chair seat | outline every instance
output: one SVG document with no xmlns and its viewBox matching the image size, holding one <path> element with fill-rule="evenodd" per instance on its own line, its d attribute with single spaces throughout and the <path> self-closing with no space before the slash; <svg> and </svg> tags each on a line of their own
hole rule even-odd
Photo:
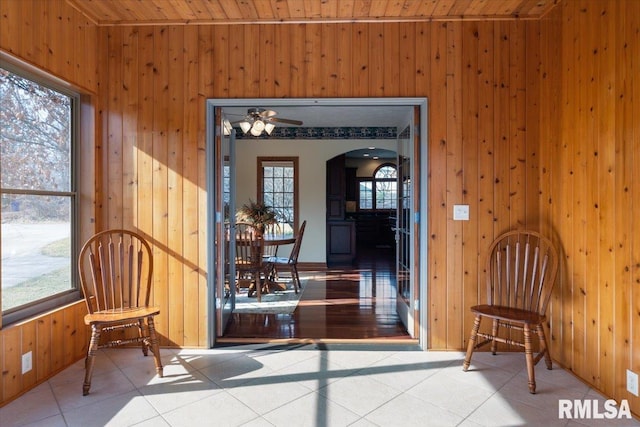
<svg viewBox="0 0 640 427">
<path fill-rule="evenodd" d="M 156 315 L 160 313 L 160 307 L 139 307 L 137 308 L 132 308 L 112 309 L 94 312 L 94 313 L 85 315 L 84 319 L 85 324 L 89 325 L 92 323 L 108 323 L 131 320 L 132 319 L 144 318 L 150 316 Z"/>
<path fill-rule="evenodd" d="M 264 262 L 265 262 L 273 264 L 290 264 L 290 258 L 286 257 L 269 257 L 264 260 Z"/>
<path fill-rule="evenodd" d="M 470 310 L 474 313 L 489 317 L 506 321 L 519 322 L 531 325 L 541 324 L 545 320 L 546 316 L 543 316 L 535 312 L 509 307 L 493 305 L 477 305 L 471 307 Z"/>
</svg>

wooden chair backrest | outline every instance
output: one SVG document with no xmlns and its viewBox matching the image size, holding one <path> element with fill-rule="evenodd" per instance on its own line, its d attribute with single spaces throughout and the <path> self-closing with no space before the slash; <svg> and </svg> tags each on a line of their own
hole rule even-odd
<svg viewBox="0 0 640 427">
<path fill-rule="evenodd" d="M 505 233 L 496 239 L 489 248 L 486 264 L 487 284 L 487 294 L 489 304 L 509 307 L 545 314 L 554 284 L 559 262 L 557 252 L 549 239 L 534 231 L 520 230 Z"/>
<path fill-rule="evenodd" d="M 120 229 L 112 229 L 97 233 L 84 244 L 80 252 L 78 260 L 78 269 L 82 290 L 89 314 L 104 310 L 114 310 L 145 306 L 149 306 L 153 268 L 153 257 L 151 247 L 142 236 L 132 231 Z"/>
<path fill-rule="evenodd" d="M 256 229 L 253 225 L 246 223 L 235 223 L 235 253 L 236 267 L 242 270 L 247 269 L 252 269 L 260 267 L 262 263 L 262 236 L 259 235 Z"/>
<path fill-rule="evenodd" d="M 299 253 L 303 237 L 306 225 L 306 220 L 304 220 L 296 236 L 293 248 L 292 248 L 289 259 L 289 264 L 296 263 L 298 258 Z"/>
</svg>

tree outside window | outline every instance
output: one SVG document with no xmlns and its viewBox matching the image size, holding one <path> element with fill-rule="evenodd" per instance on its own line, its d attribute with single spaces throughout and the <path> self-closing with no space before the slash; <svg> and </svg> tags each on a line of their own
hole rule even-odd
<svg viewBox="0 0 640 427">
<path fill-rule="evenodd" d="M 377 168 L 373 175 L 372 179 L 362 179 L 359 183 L 359 206 L 360 210 L 388 210 L 395 209 L 397 205 L 397 170 L 394 164 L 383 164 Z"/>
<path fill-rule="evenodd" d="M 258 157 L 258 175 L 259 179 L 258 188 L 258 199 L 267 205 L 273 207 L 277 213 L 278 228 L 284 233 L 294 234 L 297 229 L 298 223 L 297 219 L 298 193 L 297 177 L 298 175 L 298 157 Z"/>
<path fill-rule="evenodd" d="M 72 174 L 73 168 L 74 107 L 77 101 L 73 94 L 64 93 L 49 86 L 42 81 L 29 78 L 5 68 L 0 68 L 0 181 L 2 233 L 2 263 L 1 267 L 3 324 L 4 317 L 25 307 L 75 289 L 72 271 L 73 240 L 72 236 L 75 196 Z"/>
</svg>

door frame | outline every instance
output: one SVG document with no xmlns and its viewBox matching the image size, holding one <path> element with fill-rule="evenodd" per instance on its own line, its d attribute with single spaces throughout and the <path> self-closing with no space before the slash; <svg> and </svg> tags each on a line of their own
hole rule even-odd
<svg viewBox="0 0 640 427">
<path fill-rule="evenodd" d="M 427 350 L 427 341 L 428 315 L 427 311 L 428 259 L 428 144 L 428 105 L 427 98 L 413 97 L 396 97 L 392 98 L 323 98 L 319 99 L 307 98 L 236 98 L 232 99 L 218 98 L 206 99 L 206 136 L 207 230 L 207 236 L 214 236 L 216 227 L 222 219 L 220 214 L 215 211 L 216 190 L 215 185 L 215 135 L 223 130 L 216 126 L 215 107 L 254 107 L 258 105 L 295 107 L 300 106 L 354 107 L 371 106 L 377 107 L 396 106 L 419 107 L 421 120 L 419 124 L 420 146 L 420 159 L 416 159 L 420 165 L 420 186 L 419 205 L 420 213 L 414 219 L 418 222 L 421 237 L 419 251 L 415 259 L 420 265 L 420 275 L 418 279 L 418 300 L 415 307 L 418 311 L 419 327 L 416 334 L 421 348 Z M 216 308 L 214 290 L 216 286 L 214 274 L 207 274 L 208 302 L 208 322 L 207 326 L 209 346 L 214 347 L 216 338 Z M 215 272 L 216 252 L 213 238 L 207 238 L 207 272 Z"/>
</svg>

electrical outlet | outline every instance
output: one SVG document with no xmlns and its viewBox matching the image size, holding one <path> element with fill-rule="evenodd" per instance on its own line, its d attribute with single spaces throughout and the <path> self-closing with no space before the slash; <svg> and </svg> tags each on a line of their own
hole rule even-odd
<svg viewBox="0 0 640 427">
<path fill-rule="evenodd" d="M 22 355 L 22 374 L 24 374 L 32 370 L 32 352 L 30 351 Z"/>
<path fill-rule="evenodd" d="M 630 370 L 626 370 L 627 376 L 627 391 L 636 396 L 639 396 L 639 379 L 638 374 Z"/>
</svg>

